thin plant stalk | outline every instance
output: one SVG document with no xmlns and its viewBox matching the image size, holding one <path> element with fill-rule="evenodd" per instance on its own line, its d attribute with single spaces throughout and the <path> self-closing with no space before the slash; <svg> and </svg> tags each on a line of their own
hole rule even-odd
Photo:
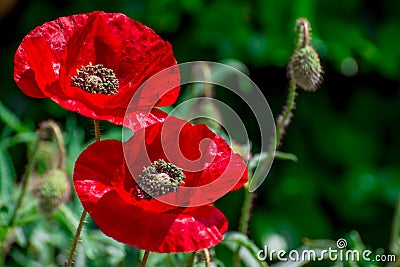
<svg viewBox="0 0 400 267">
<path fill-rule="evenodd" d="M 203 249 L 204 254 L 205 258 L 205 267 L 210 267 L 211 260 L 209 250 L 205 248 L 206 249 Z"/>
<path fill-rule="evenodd" d="M 146 250 L 143 257 L 140 267 L 145 267 L 148 259 L 149 255 L 150 252 Z"/>
<path fill-rule="evenodd" d="M 87 211 L 85 210 L 84 209 L 81 215 L 80 221 L 77 228 L 73 242 L 69 255 L 68 261 L 66 265 L 66 267 L 71 267 L 75 255 L 78 242 L 82 231 L 86 216 L 87 216 Z M 99 122 L 100 121 L 94 120 L 94 124 L 95 138 L 96 142 L 100 141 L 100 137 L 101 137 L 100 133 L 100 129 Z"/>
<path fill-rule="evenodd" d="M 251 208 L 256 195 L 248 190 L 248 182 L 244 187 L 244 199 L 241 211 L 241 215 L 239 223 L 239 231 L 245 234 L 247 233 L 250 218 Z"/>
<path fill-rule="evenodd" d="M 289 84 L 287 100 L 282 112 L 278 117 L 276 127 L 276 142 L 272 142 L 272 144 L 267 152 L 267 157 L 261 164 L 260 168 L 264 168 L 268 166 L 275 157 L 275 150 L 278 149 L 282 142 L 283 137 L 291 121 L 296 103 L 296 81 L 289 74 Z M 241 211 L 241 215 L 239 223 L 239 231 L 245 234 L 248 232 L 248 223 L 250 219 L 252 204 L 256 195 L 249 191 L 248 183 L 244 186 L 245 195 Z M 306 46 L 310 41 L 310 27 L 308 21 L 304 19 L 300 19 L 296 21 L 295 51 Z M 239 255 L 240 249 L 240 244 L 233 255 L 233 263 L 235 267 L 240 266 L 240 259 Z"/>
<path fill-rule="evenodd" d="M 295 107 L 296 91 L 296 82 L 291 79 L 290 78 L 288 95 L 287 99 L 286 104 L 279 118 L 278 122 L 276 126 L 276 149 L 278 149 L 281 143 L 286 130 L 286 127 L 290 124 L 291 120 L 292 113 Z M 268 153 L 271 154 L 273 153 Z"/>
<path fill-rule="evenodd" d="M 71 249 L 66 267 L 71 267 L 75 256 L 77 246 L 85 220 L 87 214 L 87 210 L 83 210 L 76 232 Z"/>
<path fill-rule="evenodd" d="M 280 145 L 282 141 L 286 128 L 290 123 L 293 109 L 295 108 L 296 90 L 296 85 L 292 78 L 289 82 L 289 90 L 287 100 L 283 110 L 278 120 L 276 127 L 276 148 L 270 149 L 267 154 L 267 158 L 265 159 L 260 167 L 262 168 L 264 165 L 268 166 L 273 159 L 275 154 L 273 150 L 277 149 Z M 247 235 L 248 230 L 248 226 L 250 218 L 253 202 L 256 196 L 254 193 L 249 191 L 249 187 L 247 182 L 244 187 L 244 200 L 242 206 L 241 212 L 241 216 L 239 222 L 239 231 Z M 233 258 L 234 266 L 236 267 L 240 266 L 240 259 L 239 255 L 240 249 L 240 245 L 234 253 Z"/>
</svg>

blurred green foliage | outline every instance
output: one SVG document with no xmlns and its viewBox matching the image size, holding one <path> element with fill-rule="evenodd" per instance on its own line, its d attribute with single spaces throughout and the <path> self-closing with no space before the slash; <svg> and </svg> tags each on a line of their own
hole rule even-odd
<svg viewBox="0 0 400 267">
<path fill-rule="evenodd" d="M 231 58 L 239 60 L 248 68 L 251 78 L 263 90 L 275 115 L 279 114 L 285 99 L 287 83 L 285 69 L 293 48 L 293 31 L 295 18 L 307 16 L 313 28 L 313 43 L 320 55 L 325 68 L 325 80 L 323 86 L 314 94 L 299 92 L 294 118 L 284 138 L 282 150 L 293 153 L 299 158 L 297 163 L 276 160 L 268 178 L 257 192 L 257 198 L 250 222 L 250 238 L 260 247 L 279 236 L 281 246 L 288 248 L 300 247 L 303 238 L 317 239 L 326 238 L 337 240 L 354 229 L 359 232 L 365 244 L 374 250 L 383 247 L 388 254 L 391 224 L 395 204 L 400 192 L 400 123 L 400 1 L 378 1 L 342 0 L 330 1 L 302 0 L 155 0 L 143 1 L 121 0 L 117 1 L 43 0 L 16 0 L 15 7 L 1 18 L 0 69 L 1 90 L 0 101 L 22 121 L 13 128 L 0 122 L 0 193 L 0 222 L 5 221 L 13 204 L 5 201 L 16 198 L 13 184 L 19 180 L 26 163 L 26 145 L 33 141 L 30 135 L 40 121 L 51 118 L 60 122 L 64 131 L 68 153 L 68 170 L 71 175 L 75 159 L 92 138 L 88 120 L 64 110 L 49 100 L 32 99 L 22 94 L 13 81 L 13 55 L 23 36 L 38 25 L 61 16 L 98 10 L 123 13 L 151 27 L 172 44 L 178 62 L 197 60 L 222 61 Z M 25 206 L 18 223 L 31 222 L 28 228 L 17 228 L 14 236 L 17 248 L 30 248 L 25 250 L 10 249 L 10 266 L 40 266 L 38 261 L 50 264 L 54 246 L 61 255 L 68 248 L 80 211 L 80 202 L 74 197 L 72 201 L 54 214 L 51 221 L 38 217 L 35 203 Z M 87 234 L 85 246 L 86 260 L 81 249 L 76 257 L 80 266 L 133 266 L 139 252 L 99 235 L 94 224 L 89 222 Z M 227 195 L 215 204 L 228 216 L 231 230 L 236 230 L 243 192 L 239 191 Z M 105 138 L 120 138 L 120 130 L 104 122 L 103 129 Z M 253 121 L 247 121 L 249 131 L 258 132 Z M 180 256 L 174 255 L 169 261 L 180 261 Z M 224 256 L 224 248 L 217 248 L 217 252 Z M 258 138 L 253 138 L 253 146 L 257 147 Z M 224 99 L 225 95 L 217 93 L 217 98 Z"/>
</svg>

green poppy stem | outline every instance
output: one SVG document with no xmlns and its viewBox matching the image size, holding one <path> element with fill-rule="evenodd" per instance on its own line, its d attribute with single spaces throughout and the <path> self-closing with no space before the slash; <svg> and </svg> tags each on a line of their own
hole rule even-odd
<svg viewBox="0 0 400 267">
<path fill-rule="evenodd" d="M 248 229 L 252 204 L 254 199 L 256 195 L 248 190 L 248 183 L 246 183 L 244 187 L 244 198 L 242 207 L 241 211 L 241 215 L 239 223 L 239 231 L 245 234 L 247 233 Z"/>
<path fill-rule="evenodd" d="M 100 133 L 100 125 L 98 120 L 94 120 L 93 122 L 94 124 L 95 138 L 96 142 L 100 141 L 101 134 Z"/>
<path fill-rule="evenodd" d="M 76 231 L 71 250 L 69 256 L 68 261 L 66 265 L 66 267 L 71 267 L 72 265 L 73 260 L 76 253 L 76 250 L 77 246 L 80 236 L 81 232 L 83 228 L 83 224 L 84 224 L 87 213 L 87 211 L 85 210 L 83 210 L 78 227 Z"/>
<path fill-rule="evenodd" d="M 295 108 L 296 89 L 296 85 L 292 78 L 289 82 L 289 90 L 286 104 L 281 115 L 279 116 L 279 120 L 277 125 L 276 126 L 276 149 L 280 146 L 283 136 L 286 130 L 286 128 L 290 123 L 293 109 Z"/>
<path fill-rule="evenodd" d="M 272 142 L 273 144 L 267 152 L 267 157 L 261 164 L 260 168 L 264 168 L 268 166 L 275 157 L 275 151 L 280 146 L 287 127 L 291 123 L 291 119 L 296 103 L 296 82 L 291 76 L 289 79 L 289 87 L 287 100 L 282 112 L 278 117 L 276 127 L 276 143 Z M 239 231 L 247 235 L 248 227 L 248 223 L 250 219 L 252 204 L 255 198 L 255 194 L 249 191 L 249 187 L 247 183 L 244 188 L 245 193 L 239 224 Z M 300 48 L 306 46 L 310 41 L 310 25 L 306 19 L 300 19 L 296 21 L 295 51 Z M 239 254 L 240 250 L 240 244 L 233 255 L 233 266 L 240 266 L 240 258 Z M 256 177 L 252 177 L 253 180 Z"/>
<path fill-rule="evenodd" d="M 87 215 L 87 211 L 85 210 L 83 210 L 75 235 L 71 249 L 69 256 L 68 261 L 65 266 L 67 267 L 71 267 L 76 251 L 77 246 L 83 227 L 84 222 Z M 94 125 L 95 137 L 96 142 L 100 141 L 100 136 L 101 138 L 100 131 L 99 121 L 95 120 L 93 121 Z"/>
<path fill-rule="evenodd" d="M 205 257 L 205 267 L 210 267 L 210 264 L 211 262 L 209 250 L 205 248 L 204 250 L 203 248 L 203 250 Z"/>
<path fill-rule="evenodd" d="M 148 259 L 150 251 L 149 253 L 149 251 L 145 251 L 142 261 L 140 267 L 145 267 Z"/>
</svg>

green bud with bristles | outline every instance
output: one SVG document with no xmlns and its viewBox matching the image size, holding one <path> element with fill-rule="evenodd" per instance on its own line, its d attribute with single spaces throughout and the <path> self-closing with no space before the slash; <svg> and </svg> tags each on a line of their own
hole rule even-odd
<svg viewBox="0 0 400 267">
<path fill-rule="evenodd" d="M 306 18 L 298 18 L 296 21 L 295 31 L 296 35 L 295 43 L 296 49 L 304 48 L 305 46 L 309 45 L 309 44 L 311 40 L 311 26 L 309 22 Z"/>
<path fill-rule="evenodd" d="M 48 141 L 41 141 L 38 147 L 36 154 L 36 172 L 40 174 L 42 174 L 49 169 L 55 168 L 59 159 L 57 146 L 54 142 Z"/>
<path fill-rule="evenodd" d="M 64 170 L 58 169 L 53 169 L 43 174 L 41 182 L 38 189 L 39 205 L 39 210 L 44 214 L 49 215 L 58 208 L 58 206 L 66 202 L 70 194 L 70 186 L 67 175 Z"/>
<path fill-rule="evenodd" d="M 314 48 L 310 45 L 306 45 L 305 47 L 295 50 L 290 60 L 288 67 L 288 72 L 291 79 L 293 79 L 297 86 L 307 91 L 315 91 L 319 86 L 322 82 L 322 77 L 323 71 L 318 54 Z"/>
</svg>

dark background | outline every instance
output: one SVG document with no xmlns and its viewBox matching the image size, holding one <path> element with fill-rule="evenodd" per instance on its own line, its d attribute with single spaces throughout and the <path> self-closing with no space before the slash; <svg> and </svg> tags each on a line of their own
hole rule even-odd
<svg viewBox="0 0 400 267">
<path fill-rule="evenodd" d="M 336 240 L 357 229 L 366 245 L 373 249 L 388 247 L 395 204 L 400 192 L 400 95 L 399 91 L 400 71 L 400 1 L 371 1 L 349 0 L 324 1 L 306 0 L 258 0 L 248 1 L 208 0 L 92 1 L 70 0 L 55 1 L 45 0 L 0 0 L 0 23 L 0 100 L 27 125 L 34 127 L 42 120 L 53 118 L 64 125 L 76 121 L 75 133 L 85 129 L 85 141 L 93 137 L 89 133 L 90 123 L 87 119 L 64 110 L 49 100 L 32 99 L 22 93 L 13 81 L 13 59 L 15 51 L 23 37 L 33 28 L 58 17 L 97 10 L 122 13 L 149 26 L 172 44 L 178 63 L 195 60 L 222 61 L 233 57 L 248 67 L 250 77 L 263 91 L 276 118 L 284 105 L 287 89 L 286 65 L 293 50 L 294 26 L 297 17 L 307 17 L 312 24 L 313 44 L 320 55 L 325 72 L 323 86 L 314 93 L 299 91 L 294 118 L 287 131 L 281 150 L 293 153 L 300 159 L 297 163 L 276 160 L 267 179 L 257 192 L 257 197 L 250 223 L 250 236 L 260 247 L 277 234 L 284 238 L 288 248 L 299 247 L 303 238 Z M 229 218 L 231 230 L 237 227 L 243 191 L 237 191 L 223 198 L 217 204 Z M 21 174 L 25 163 L 24 146 L 18 146 L 9 151 L 17 173 Z M 104 130 L 113 128 L 105 122 Z M 0 121 L 0 130 L 5 127 Z M 223 100 L 224 95 L 216 95 Z"/>
</svg>

